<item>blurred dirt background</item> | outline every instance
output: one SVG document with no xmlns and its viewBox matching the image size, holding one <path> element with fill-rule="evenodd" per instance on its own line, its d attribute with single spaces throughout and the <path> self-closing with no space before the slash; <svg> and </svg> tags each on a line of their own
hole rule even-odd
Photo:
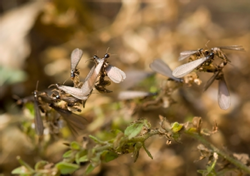
<svg viewBox="0 0 250 176">
<path fill-rule="evenodd" d="M 96 135 L 101 131 L 109 131 L 115 128 L 124 129 L 129 122 L 141 118 L 145 118 L 152 123 L 153 128 L 159 124 L 158 114 L 164 115 L 171 122 L 185 122 L 195 116 L 201 116 L 203 121 L 203 127 L 210 129 L 215 122 L 219 125 L 219 132 L 210 138 L 213 144 L 222 149 L 233 152 L 250 154 L 250 129 L 250 109 L 249 88 L 250 62 L 249 58 L 250 38 L 250 1 L 246 0 L 209 1 L 193 0 L 80 0 L 61 1 L 59 0 L 43 1 L 14 0 L 0 0 L 0 7 L 0 168 L 0 176 L 10 175 L 11 170 L 19 166 L 15 156 L 20 156 L 32 166 L 41 159 L 56 162 L 61 160 L 66 147 L 61 143 L 74 140 L 67 135 L 47 144 L 42 151 L 38 152 L 35 139 L 29 135 L 23 126 L 27 121 L 32 123 L 32 116 L 15 104 L 15 98 L 29 96 L 35 90 L 37 81 L 39 80 L 38 90 L 47 89 L 49 85 L 56 83 L 70 84 L 70 53 L 75 47 L 84 50 L 84 55 L 79 65 L 82 78 L 86 75 L 93 64 L 89 59 L 95 54 L 101 57 L 107 50 L 111 54 L 110 63 L 125 71 L 140 71 L 151 72 L 149 65 L 155 58 L 161 58 L 173 69 L 184 62 L 177 62 L 180 51 L 202 48 L 207 44 L 208 48 L 216 46 L 241 45 L 245 47 L 246 52 L 228 52 L 231 63 L 226 67 L 225 78 L 230 89 L 231 101 L 231 108 L 225 111 L 220 109 L 217 103 L 217 89 L 218 85 L 216 81 L 206 92 L 202 91 L 203 86 L 212 74 L 205 73 L 199 75 L 203 82 L 202 86 L 185 87 L 174 93 L 173 97 L 177 103 L 167 108 L 162 107 L 150 110 L 142 110 L 134 115 L 130 112 L 133 105 L 128 105 L 118 101 L 116 97 L 118 92 L 128 88 L 127 84 L 136 76 L 136 72 L 132 74 L 124 84 L 118 85 L 112 84 L 110 88 L 114 92 L 110 94 L 101 94 L 95 91 L 88 101 L 83 115 L 93 120 L 88 129 L 89 134 Z M 174 142 L 171 146 L 166 145 L 166 139 L 158 137 L 152 137 L 145 143 L 155 159 L 151 160 L 143 150 L 137 162 L 133 164 L 133 159 L 130 154 L 124 155 L 109 163 L 103 164 L 94 170 L 92 175 L 119 175 L 123 176 L 132 175 L 166 175 L 170 176 L 199 175 L 196 170 L 205 168 L 205 161 L 199 161 L 199 153 L 196 147 L 198 142 L 186 137 L 180 143 Z M 148 81 L 130 86 L 131 89 L 149 91 L 153 89 L 159 89 L 167 78 L 158 74 L 150 77 Z M 82 175 L 84 167 L 73 175 Z"/>
</svg>

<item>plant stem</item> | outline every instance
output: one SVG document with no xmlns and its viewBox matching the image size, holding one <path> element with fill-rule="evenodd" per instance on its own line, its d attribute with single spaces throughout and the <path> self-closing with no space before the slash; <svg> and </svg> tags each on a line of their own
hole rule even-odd
<svg viewBox="0 0 250 176">
<path fill-rule="evenodd" d="M 250 174 L 250 167 L 247 166 L 242 163 L 236 159 L 230 156 L 226 153 L 220 150 L 213 145 L 201 136 L 201 135 L 193 133 L 187 132 L 186 133 L 187 135 L 198 140 L 199 141 L 203 144 L 209 147 L 210 148 L 219 155 L 231 163 L 235 165 L 235 166 L 249 174 Z"/>
</svg>

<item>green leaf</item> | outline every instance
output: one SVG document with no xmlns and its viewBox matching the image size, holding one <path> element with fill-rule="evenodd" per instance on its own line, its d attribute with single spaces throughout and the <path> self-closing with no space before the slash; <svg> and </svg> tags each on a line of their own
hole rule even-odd
<svg viewBox="0 0 250 176">
<path fill-rule="evenodd" d="M 82 162 L 86 162 L 89 161 L 88 156 L 86 155 L 81 157 L 76 161 L 80 163 Z"/>
<path fill-rule="evenodd" d="M 143 123 L 134 123 L 132 124 L 126 128 L 124 132 L 125 136 L 126 136 L 130 139 L 138 135 L 141 131 L 143 127 Z"/>
<path fill-rule="evenodd" d="M 106 143 L 100 140 L 94 136 L 90 135 L 88 136 L 93 140 L 94 140 L 95 143 L 100 144 L 106 144 Z"/>
<path fill-rule="evenodd" d="M 151 126 L 150 121 L 149 123 L 146 119 L 144 121 L 143 119 L 143 124 L 146 128 L 150 129 L 148 128 L 151 128 Z"/>
<path fill-rule="evenodd" d="M 71 149 L 78 150 L 82 149 L 81 148 L 80 144 L 74 141 L 72 143 L 71 141 L 70 147 L 71 145 Z"/>
<path fill-rule="evenodd" d="M 148 156 L 152 159 L 153 159 L 153 157 L 150 152 L 149 152 L 145 146 L 144 142 L 142 145 Z"/>
<path fill-rule="evenodd" d="M 214 168 L 216 164 L 217 160 L 216 161 L 215 159 L 211 165 L 207 167 L 207 171 L 209 175 L 210 173 L 213 174 L 214 174 Z"/>
<path fill-rule="evenodd" d="M 178 123 L 179 122 L 174 122 L 171 126 L 172 131 L 175 133 L 179 132 L 183 127 L 183 125 Z"/>
<path fill-rule="evenodd" d="M 79 168 L 79 166 L 75 164 L 67 163 L 63 162 L 59 162 L 61 163 L 56 164 L 56 168 L 60 171 L 61 174 L 71 174 Z"/>
<path fill-rule="evenodd" d="M 25 166 L 21 166 L 17 168 L 12 171 L 11 174 L 16 174 L 23 175 L 23 176 L 27 175 L 27 176 L 32 174 L 33 172 L 26 169 Z"/>
<path fill-rule="evenodd" d="M 87 150 L 83 150 L 78 152 L 77 153 L 75 156 L 75 160 L 77 164 L 80 164 L 80 162 L 84 162 L 88 161 Z"/>
<path fill-rule="evenodd" d="M 73 153 L 72 154 L 72 150 L 70 150 L 68 151 L 63 154 L 63 158 L 70 158 L 71 157 Z"/>
<path fill-rule="evenodd" d="M 100 163 L 101 165 L 101 161 L 100 157 L 102 153 L 100 152 L 96 152 L 95 149 L 92 149 L 92 154 L 90 159 L 93 166 L 95 166 L 95 167 L 99 165 Z"/>
<path fill-rule="evenodd" d="M 87 174 L 91 173 L 95 167 L 91 164 L 89 164 L 86 169 L 85 172 Z"/>
<path fill-rule="evenodd" d="M 101 155 L 101 160 L 104 162 L 108 162 L 113 160 L 117 158 L 119 156 L 115 153 L 107 150 L 105 151 L 103 151 Z"/>
</svg>

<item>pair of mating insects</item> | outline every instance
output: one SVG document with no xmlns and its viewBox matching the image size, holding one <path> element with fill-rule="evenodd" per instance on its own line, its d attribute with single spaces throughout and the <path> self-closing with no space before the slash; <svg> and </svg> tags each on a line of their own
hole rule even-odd
<svg viewBox="0 0 250 176">
<path fill-rule="evenodd" d="M 112 82 L 118 83 L 122 82 L 126 78 L 126 74 L 118 68 L 109 64 L 107 61 L 110 55 L 107 52 L 102 59 L 95 55 L 93 58 L 95 64 L 92 68 L 83 82 L 80 81 L 79 75 L 79 71 L 77 68 L 77 66 L 80 61 L 83 54 L 83 51 L 77 48 L 71 54 L 71 78 L 74 84 L 74 87 L 59 85 L 56 84 L 56 88 L 49 93 L 42 91 L 43 92 L 34 91 L 34 96 L 32 97 L 25 98 L 19 101 L 19 105 L 30 101 L 34 102 L 35 112 L 35 128 L 37 136 L 42 136 L 44 129 L 43 121 L 41 116 L 40 111 L 45 112 L 46 119 L 49 119 L 49 113 L 51 108 L 58 112 L 64 119 L 67 123 L 69 127 L 74 134 L 78 134 L 78 132 L 84 129 L 84 125 L 88 124 L 87 119 L 71 112 L 73 110 L 80 110 L 76 108 L 82 104 L 84 108 L 84 106 L 86 101 L 92 93 L 94 87 L 100 92 L 112 92 L 106 88 L 111 82 L 105 79 L 105 75 L 109 77 Z M 57 126 L 55 123 L 53 126 Z"/>
<path fill-rule="evenodd" d="M 154 62 L 150 64 L 151 69 L 163 75 L 164 75 L 177 82 L 183 82 L 182 78 L 191 72 L 195 69 L 199 71 L 207 72 L 211 72 L 215 74 L 207 81 L 207 82 L 204 88 L 204 91 L 208 89 L 210 85 L 215 81 L 213 80 L 219 80 L 218 95 L 218 103 L 221 109 L 228 109 L 230 106 L 230 96 L 228 88 L 224 78 L 223 69 L 230 61 L 222 50 L 227 50 L 244 51 L 244 47 L 237 45 L 233 45 L 229 46 L 215 47 L 209 50 L 205 49 L 194 50 L 186 51 L 180 53 L 179 61 L 189 58 L 189 62 L 176 68 L 172 71 L 167 64 L 165 64 L 162 60 L 158 59 L 154 61 Z M 215 56 L 223 60 L 219 64 L 215 64 L 214 61 Z"/>
</svg>

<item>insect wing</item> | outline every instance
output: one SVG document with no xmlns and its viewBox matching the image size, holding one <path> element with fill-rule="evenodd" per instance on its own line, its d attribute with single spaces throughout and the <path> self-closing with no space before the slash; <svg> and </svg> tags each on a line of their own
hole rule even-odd
<svg viewBox="0 0 250 176">
<path fill-rule="evenodd" d="M 158 59 L 154 60 L 150 65 L 150 68 L 154 71 L 159 73 L 172 79 L 178 82 L 181 82 L 182 80 L 182 79 L 174 77 L 172 74 L 172 71 L 168 65 L 160 59 Z"/>
<path fill-rule="evenodd" d="M 231 103 L 230 100 L 230 94 L 226 83 L 223 74 L 222 76 L 219 80 L 218 95 L 218 103 L 220 107 L 220 108 L 225 110 L 229 108 Z"/>
<path fill-rule="evenodd" d="M 106 67 L 106 72 L 109 78 L 115 83 L 119 83 L 123 81 L 125 78 L 126 80 L 126 75 L 123 71 L 116 67 L 111 65 L 108 65 L 107 69 Z"/>
<path fill-rule="evenodd" d="M 71 54 L 71 71 L 75 71 L 76 68 L 79 62 L 80 61 L 83 54 L 83 51 L 81 49 L 77 48 L 73 50 Z"/>
<path fill-rule="evenodd" d="M 84 94 L 80 88 L 78 88 L 67 86 L 58 86 L 57 84 L 58 89 L 62 90 L 67 93 L 78 99 L 82 100 L 86 100 L 88 98 L 88 94 Z"/>
<path fill-rule="evenodd" d="M 51 103 L 51 107 L 57 111 L 63 118 L 66 122 L 69 128 L 72 132 L 72 133 L 76 135 L 80 133 L 79 132 L 83 130 L 88 123 L 89 123 L 87 119 L 81 116 L 75 114 L 69 111 L 56 106 L 52 104 Z"/>
<path fill-rule="evenodd" d="M 232 45 L 228 46 L 225 46 L 217 47 L 221 49 L 233 50 L 240 51 L 244 51 L 244 48 L 242 46 L 238 45 Z"/>
<path fill-rule="evenodd" d="M 90 72 L 87 76 L 83 85 L 81 88 L 82 92 L 89 94 L 92 90 L 99 75 L 102 67 L 104 63 L 105 60 L 103 58 L 97 65 L 93 71 L 93 67 Z"/>
<path fill-rule="evenodd" d="M 140 70 L 129 70 L 131 71 L 127 71 L 125 72 L 126 76 L 126 79 L 121 83 L 121 87 L 124 89 L 128 89 L 136 85 L 143 80 L 153 75 L 155 73 L 151 72 L 148 72 Z"/>
<path fill-rule="evenodd" d="M 95 66 L 93 66 L 88 74 L 85 79 L 86 82 L 94 72 L 95 70 Z"/>
<path fill-rule="evenodd" d="M 118 99 L 123 100 L 133 99 L 137 98 L 141 98 L 146 97 L 151 95 L 155 95 L 149 92 L 139 91 L 123 91 L 119 93 L 118 98 Z"/>
<path fill-rule="evenodd" d="M 213 73 L 215 74 L 207 81 L 205 86 L 204 87 L 203 91 L 205 91 L 209 88 L 216 78 L 220 72 L 215 72 L 217 73 Z"/>
<path fill-rule="evenodd" d="M 180 53 L 180 56 L 178 60 L 180 61 L 185 59 L 189 57 L 194 54 L 198 53 L 200 51 L 194 50 L 190 50 L 188 51 L 184 51 Z"/>
<path fill-rule="evenodd" d="M 193 70 L 199 66 L 208 59 L 207 57 L 203 57 L 201 58 L 196 60 L 185 64 L 180 66 L 173 70 L 173 73 L 172 73 L 174 77 L 180 78 L 191 72 Z"/>
<path fill-rule="evenodd" d="M 81 100 L 86 100 L 88 97 L 90 93 L 91 93 L 97 78 L 103 65 L 104 61 L 105 60 L 103 60 L 98 63 L 94 70 L 93 67 L 88 75 L 87 74 L 87 79 L 85 79 L 85 81 L 82 87 L 81 88 L 77 88 L 68 86 L 58 86 L 57 84 L 58 89 L 62 90 L 67 93 L 71 95 L 76 98 L 80 99 Z"/>
<path fill-rule="evenodd" d="M 42 136 L 43 134 L 44 127 L 43 124 L 42 118 L 40 112 L 38 101 L 37 97 L 36 97 L 37 95 L 35 91 L 34 96 L 34 102 L 35 118 L 35 129 L 36 133 L 38 136 Z"/>
</svg>

